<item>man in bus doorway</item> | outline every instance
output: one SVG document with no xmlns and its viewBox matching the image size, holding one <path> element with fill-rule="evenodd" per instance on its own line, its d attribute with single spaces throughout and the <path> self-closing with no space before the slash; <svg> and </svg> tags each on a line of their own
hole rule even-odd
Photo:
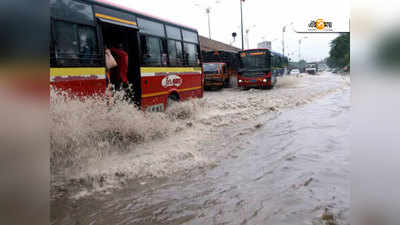
<svg viewBox="0 0 400 225">
<path fill-rule="evenodd" d="M 125 100 L 130 101 L 131 99 L 131 92 L 130 85 L 129 83 L 127 73 L 128 75 L 128 68 L 129 64 L 128 63 L 129 57 L 126 51 L 123 50 L 123 46 L 121 43 L 117 43 L 112 46 L 111 51 L 113 55 L 114 55 L 118 65 L 116 68 L 112 69 L 111 74 L 112 80 L 114 80 L 115 84 L 115 91 L 121 91 L 123 96 Z"/>
</svg>

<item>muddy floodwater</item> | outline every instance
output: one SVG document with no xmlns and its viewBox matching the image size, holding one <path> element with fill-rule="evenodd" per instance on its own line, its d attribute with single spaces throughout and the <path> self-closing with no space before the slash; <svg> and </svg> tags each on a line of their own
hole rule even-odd
<svg viewBox="0 0 400 225">
<path fill-rule="evenodd" d="M 239 224 L 349 224 L 350 193 L 349 136 L 351 126 L 350 113 L 350 87 L 343 79 L 331 74 L 326 74 L 317 78 L 313 77 L 268 91 L 245 92 L 246 96 L 247 108 L 254 107 L 255 110 L 232 114 L 227 120 L 223 114 L 222 119 L 210 119 L 211 126 L 205 117 L 224 111 L 240 112 L 241 108 L 240 100 L 232 101 L 237 107 L 229 106 L 221 111 L 208 109 L 194 119 L 184 122 L 189 128 L 183 130 L 176 143 L 172 137 L 158 139 L 151 147 L 163 146 L 167 152 L 175 146 L 182 154 L 171 159 L 164 166 L 160 166 L 164 161 L 143 166 L 154 167 L 154 171 L 174 170 L 170 173 L 128 179 L 117 189 L 83 194 L 78 197 L 64 196 L 51 201 L 51 223 L 59 225 L 116 225 L 141 224 L 146 225 L 169 224 Z M 278 109 L 277 104 L 265 106 L 270 110 L 261 109 L 261 113 L 256 112 L 259 106 L 250 106 L 255 101 L 265 102 L 262 97 L 266 93 L 282 100 Z M 292 103 L 286 108 L 283 103 L 300 96 L 306 101 L 301 104 Z M 101 170 L 113 162 L 122 168 L 125 162 L 115 163 L 115 156 L 114 160 L 102 162 Z M 221 94 L 235 98 L 241 91 L 229 91 Z M 206 94 L 207 101 L 222 93 L 212 92 Z M 138 151 L 146 145 L 142 143 L 134 146 Z M 196 128 L 207 134 L 195 135 Z M 144 157 L 136 152 L 136 158 Z M 197 151 L 182 151 L 187 148 Z M 225 100 L 220 99 L 219 107 Z M 286 97 L 284 93 L 294 93 Z M 120 176 L 129 176 L 121 172 Z M 305 92 L 313 94 L 308 96 Z"/>
</svg>

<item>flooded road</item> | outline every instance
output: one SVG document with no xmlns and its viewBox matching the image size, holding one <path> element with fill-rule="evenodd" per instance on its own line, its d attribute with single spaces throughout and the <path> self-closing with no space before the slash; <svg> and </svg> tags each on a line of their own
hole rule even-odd
<svg viewBox="0 0 400 225">
<path fill-rule="evenodd" d="M 109 194 L 98 194 L 78 199 L 62 199 L 51 202 L 51 224 L 91 225 L 130 224 L 200 224 L 325 224 L 328 220 L 334 224 L 349 224 L 350 190 L 349 142 L 350 122 L 350 88 L 334 92 L 311 103 L 275 113 L 273 117 L 261 114 L 257 119 L 258 125 L 250 132 L 237 133 L 237 127 L 220 128 L 218 137 L 204 144 L 203 148 L 209 148 L 219 152 L 214 163 L 210 166 L 202 167 L 192 170 L 188 173 L 177 173 L 174 177 L 137 180 L 127 184 L 124 188 Z"/>
</svg>

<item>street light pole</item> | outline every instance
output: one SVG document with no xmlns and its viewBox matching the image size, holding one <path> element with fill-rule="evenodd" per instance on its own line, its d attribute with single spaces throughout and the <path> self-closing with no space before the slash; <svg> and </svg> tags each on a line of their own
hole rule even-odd
<svg viewBox="0 0 400 225">
<path fill-rule="evenodd" d="M 301 58 L 301 43 L 302 39 L 299 39 L 298 43 L 299 41 L 299 49 L 298 52 L 299 50 L 298 54 L 298 58 L 300 59 L 298 59 L 300 62 Z"/>
<path fill-rule="evenodd" d="M 207 9 L 206 7 L 206 12 L 208 16 L 208 23 L 209 35 L 209 39 L 211 39 L 211 32 L 210 17 L 210 7 L 208 7 Z"/>
<path fill-rule="evenodd" d="M 245 32 L 246 32 L 247 49 L 251 48 L 249 46 L 249 35 L 248 34 L 250 30 L 248 29 L 247 28 Z"/>
<path fill-rule="evenodd" d="M 301 58 L 301 44 L 303 39 L 307 39 L 309 37 L 306 36 L 301 38 L 300 38 L 298 42 L 299 42 L 299 50 L 298 55 L 299 59 L 298 59 L 300 62 Z"/>
<path fill-rule="evenodd" d="M 241 16 L 241 32 L 242 46 L 242 50 L 244 50 L 244 42 L 243 27 L 243 16 L 242 5 L 242 1 L 244 0 L 240 0 L 240 4 Z"/>
<path fill-rule="evenodd" d="M 286 29 L 286 24 L 284 27 L 283 25 L 282 34 L 282 52 L 283 56 L 285 56 L 285 52 L 284 41 L 284 33 Z"/>
<path fill-rule="evenodd" d="M 282 32 L 282 53 L 284 57 L 285 55 L 285 47 L 284 43 L 285 45 L 284 40 L 285 42 L 284 38 L 284 34 L 286 30 L 286 28 L 289 24 L 290 27 L 293 23 L 292 21 L 291 23 L 284 26 L 283 25 Z"/>
<path fill-rule="evenodd" d="M 245 32 L 246 34 L 247 48 L 247 49 L 251 49 L 250 48 L 249 42 L 250 44 L 249 37 L 249 33 L 250 29 L 255 27 L 257 25 L 252 25 L 252 26 L 247 28 Z"/>
<path fill-rule="evenodd" d="M 207 12 L 208 22 L 208 27 L 209 39 L 211 39 L 211 26 L 210 15 L 212 7 L 209 5 L 204 5 L 199 3 L 195 3 L 194 6 L 201 8 L 201 10 L 205 9 L 206 14 Z M 217 0 L 215 3 L 217 4 L 221 2 Z"/>
</svg>

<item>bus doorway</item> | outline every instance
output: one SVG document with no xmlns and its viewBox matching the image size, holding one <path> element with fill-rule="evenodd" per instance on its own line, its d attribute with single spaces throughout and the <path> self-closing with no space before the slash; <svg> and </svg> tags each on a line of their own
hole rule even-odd
<svg viewBox="0 0 400 225">
<path fill-rule="evenodd" d="M 128 70 L 127 75 L 128 81 L 132 88 L 132 92 L 128 93 L 130 98 L 136 105 L 140 106 L 141 94 L 141 83 L 140 66 L 139 41 L 138 36 L 139 38 L 138 30 L 133 28 L 122 26 L 104 22 L 101 22 L 101 29 L 103 40 L 103 44 L 109 48 L 116 47 L 114 48 L 122 47 L 122 50 L 128 54 Z M 114 70 L 111 74 L 111 83 L 116 86 L 121 85 L 119 80 L 114 78 L 117 74 Z"/>
</svg>

